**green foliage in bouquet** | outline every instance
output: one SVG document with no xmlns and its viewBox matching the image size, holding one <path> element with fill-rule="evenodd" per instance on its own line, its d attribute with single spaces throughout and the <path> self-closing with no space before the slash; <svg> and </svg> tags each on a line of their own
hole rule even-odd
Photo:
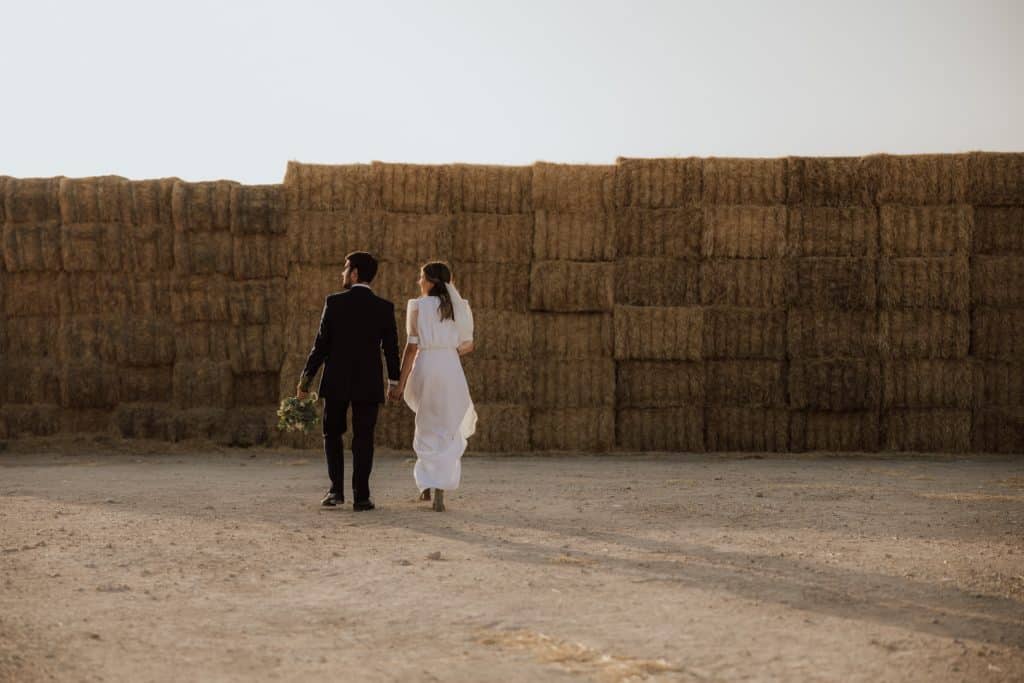
<svg viewBox="0 0 1024 683">
<path fill-rule="evenodd" d="M 292 396 L 282 400 L 277 411 L 278 419 L 277 429 L 284 431 L 308 433 L 312 427 L 319 423 L 320 419 L 317 409 L 318 395 L 314 391 L 307 399 L 302 399 Z"/>
</svg>

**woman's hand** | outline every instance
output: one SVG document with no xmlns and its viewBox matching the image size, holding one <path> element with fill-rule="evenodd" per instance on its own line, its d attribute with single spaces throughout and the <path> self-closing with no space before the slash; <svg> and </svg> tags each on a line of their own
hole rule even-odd
<svg viewBox="0 0 1024 683">
<path fill-rule="evenodd" d="M 457 347 L 458 355 L 462 356 L 472 352 L 474 349 L 474 345 L 472 341 L 464 342 Z"/>
</svg>

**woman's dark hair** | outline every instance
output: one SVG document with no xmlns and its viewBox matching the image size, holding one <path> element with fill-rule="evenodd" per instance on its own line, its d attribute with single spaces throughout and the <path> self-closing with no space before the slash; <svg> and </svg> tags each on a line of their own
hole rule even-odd
<svg viewBox="0 0 1024 683">
<path fill-rule="evenodd" d="M 369 283 L 374 279 L 378 269 L 378 263 L 377 259 L 367 252 L 351 252 L 346 257 L 350 266 L 358 271 L 358 279 L 360 282 Z"/>
<path fill-rule="evenodd" d="M 445 283 L 451 282 L 451 270 L 445 262 L 429 262 L 422 267 L 422 272 L 426 280 L 432 284 L 428 295 L 437 296 L 440 300 L 440 312 L 441 320 L 454 320 L 453 305 Z"/>
</svg>

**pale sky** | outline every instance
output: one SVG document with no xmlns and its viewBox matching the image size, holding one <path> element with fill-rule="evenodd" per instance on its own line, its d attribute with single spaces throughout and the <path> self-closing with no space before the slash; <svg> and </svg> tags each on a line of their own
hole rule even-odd
<svg viewBox="0 0 1024 683">
<path fill-rule="evenodd" d="M 683 1 L 486 0 L 317 2 L 308 0 L 226 2 L 182 0 L 159 2 L 0 0 L 0 174 L 25 177 L 115 174 L 136 178 L 175 176 L 190 180 L 229 178 L 248 183 L 278 183 L 289 159 L 320 163 L 370 162 L 531 164 L 535 161 L 612 164 L 617 156 L 762 156 L 945 152 L 976 150 L 1024 151 L 1024 1 Z"/>
</svg>

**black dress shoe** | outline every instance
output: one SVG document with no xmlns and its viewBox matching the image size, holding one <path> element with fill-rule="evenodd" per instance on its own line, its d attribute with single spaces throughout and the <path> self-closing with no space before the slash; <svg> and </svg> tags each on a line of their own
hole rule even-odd
<svg viewBox="0 0 1024 683">
<path fill-rule="evenodd" d="M 344 503 L 344 498 L 343 494 L 330 492 L 321 500 L 321 505 L 327 507 L 333 507 Z"/>
<path fill-rule="evenodd" d="M 366 511 L 375 509 L 375 505 L 372 501 L 368 499 L 364 501 L 355 501 L 353 504 L 353 511 Z"/>
</svg>

